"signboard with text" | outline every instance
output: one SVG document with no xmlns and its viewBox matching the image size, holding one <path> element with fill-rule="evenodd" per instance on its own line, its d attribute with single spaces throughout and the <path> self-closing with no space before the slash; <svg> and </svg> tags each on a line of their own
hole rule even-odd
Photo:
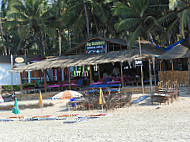
<svg viewBox="0 0 190 142">
<path fill-rule="evenodd" d="M 86 43 L 85 53 L 87 54 L 91 54 L 106 53 L 107 51 L 107 46 L 106 41 L 91 41 Z"/>
<path fill-rule="evenodd" d="M 20 66 L 26 65 L 25 56 L 14 56 L 13 61 L 14 68 Z"/>
<path fill-rule="evenodd" d="M 135 62 L 135 66 L 142 66 L 143 64 L 142 60 L 140 59 L 136 59 Z"/>
</svg>

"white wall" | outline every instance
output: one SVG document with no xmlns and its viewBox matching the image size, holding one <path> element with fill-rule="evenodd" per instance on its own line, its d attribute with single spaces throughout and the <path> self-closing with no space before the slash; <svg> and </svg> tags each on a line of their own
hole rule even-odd
<svg viewBox="0 0 190 142">
<path fill-rule="evenodd" d="M 11 64 L 9 63 L 0 63 L 0 85 L 11 85 L 11 73 L 9 72 L 11 69 Z M 14 71 L 13 76 L 13 85 L 20 85 L 20 75 L 19 73 L 15 73 Z"/>
</svg>

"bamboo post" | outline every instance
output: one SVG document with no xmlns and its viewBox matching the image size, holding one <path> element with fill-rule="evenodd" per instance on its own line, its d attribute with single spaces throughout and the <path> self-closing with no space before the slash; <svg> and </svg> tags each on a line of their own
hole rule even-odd
<svg viewBox="0 0 190 142">
<path fill-rule="evenodd" d="M 69 88 L 71 91 L 71 78 L 70 67 L 68 68 L 69 78 Z"/>
<path fill-rule="evenodd" d="M 98 80 L 101 80 L 100 71 L 100 67 L 98 63 Z"/>
<path fill-rule="evenodd" d="M 13 91 L 13 71 L 11 71 L 11 91 Z M 13 70 L 13 55 L 11 53 L 11 70 Z"/>
<path fill-rule="evenodd" d="M 124 83 L 123 74 L 122 62 L 120 63 L 121 67 L 121 75 L 122 87 L 124 87 Z"/>
<path fill-rule="evenodd" d="M 150 92 L 152 96 L 152 76 L 151 65 L 151 61 L 152 60 L 148 59 L 149 63 L 149 72 L 150 84 Z"/>
<path fill-rule="evenodd" d="M 162 59 L 160 62 L 160 71 L 162 71 Z"/>
<path fill-rule="evenodd" d="M 47 88 L 46 75 L 46 70 L 44 68 L 43 72 L 44 70 L 44 86 L 45 92 L 47 92 Z"/>
<path fill-rule="evenodd" d="M 174 78 L 174 67 L 173 60 L 171 60 L 172 68 L 172 73 L 171 71 L 172 76 L 171 77 L 171 81 L 172 81 L 176 80 Z"/>
<path fill-rule="evenodd" d="M 154 85 L 156 85 L 156 77 L 155 64 L 155 58 L 153 58 L 153 66 L 154 78 Z"/>
<path fill-rule="evenodd" d="M 174 69 L 173 60 L 171 60 L 172 67 L 172 71 L 174 71 Z"/>
<path fill-rule="evenodd" d="M 61 77 L 62 81 L 64 81 L 64 68 L 61 68 L 62 79 Z"/>
<path fill-rule="evenodd" d="M 23 93 L 23 89 L 22 78 L 22 72 L 20 72 L 20 87 L 21 93 Z"/>
<path fill-rule="evenodd" d="M 141 77 L 142 91 L 144 95 L 144 88 L 143 75 L 143 69 L 141 64 Z M 139 47 L 140 53 L 140 57 L 142 56 L 141 49 L 140 37 L 138 38 L 139 40 Z M 142 59 L 143 58 L 141 58 L 141 59 Z"/>
<path fill-rule="evenodd" d="M 90 84 L 92 84 L 92 65 L 90 65 Z"/>
<path fill-rule="evenodd" d="M 188 82 L 190 86 L 190 56 L 188 59 L 188 70 L 189 78 L 188 79 L 189 81 Z"/>
</svg>

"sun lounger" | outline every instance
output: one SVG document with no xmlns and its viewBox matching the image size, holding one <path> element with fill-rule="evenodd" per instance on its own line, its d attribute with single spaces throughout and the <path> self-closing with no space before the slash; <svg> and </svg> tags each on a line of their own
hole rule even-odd
<svg viewBox="0 0 190 142">
<path fill-rule="evenodd" d="M 162 103 L 166 103 L 167 101 L 169 105 L 169 99 L 171 99 L 171 103 L 173 102 L 173 98 L 175 98 L 176 99 L 179 94 L 178 88 L 177 86 L 177 82 L 173 82 L 173 83 L 169 81 L 164 84 L 163 81 L 159 81 L 161 82 L 158 82 L 158 86 L 157 91 L 153 92 L 152 97 L 152 104 L 155 101 L 159 102 L 160 104 Z"/>
</svg>

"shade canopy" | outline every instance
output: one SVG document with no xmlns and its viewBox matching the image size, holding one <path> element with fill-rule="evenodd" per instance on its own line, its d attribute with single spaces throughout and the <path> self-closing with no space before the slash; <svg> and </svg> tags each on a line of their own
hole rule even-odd
<svg viewBox="0 0 190 142">
<path fill-rule="evenodd" d="M 79 98 L 77 97 L 81 97 L 84 96 L 80 93 L 76 91 L 71 90 L 68 90 L 61 92 L 57 94 L 50 99 L 54 99 L 52 100 L 57 99 L 70 99 L 74 97 Z"/>
<path fill-rule="evenodd" d="M 164 54 L 159 57 L 159 59 L 163 59 L 167 60 L 174 59 L 182 58 L 186 58 L 190 57 L 190 52 L 189 48 L 186 47 L 180 44 L 181 45 L 178 45 L 173 48 Z"/>
<path fill-rule="evenodd" d="M 14 69 L 14 71 L 21 72 L 25 71 L 42 70 L 50 68 L 62 68 L 74 66 L 93 65 L 108 63 L 123 62 L 127 61 L 130 62 L 136 58 L 139 58 L 139 48 L 135 48 L 130 50 L 114 51 L 106 53 L 98 54 L 93 54 L 77 55 L 65 56 L 48 59 L 31 64 L 24 66 L 19 67 Z M 154 58 L 162 54 L 163 54 L 163 52 L 159 50 L 155 49 L 150 50 L 145 48 L 143 49 L 142 47 L 142 58 Z"/>
</svg>

